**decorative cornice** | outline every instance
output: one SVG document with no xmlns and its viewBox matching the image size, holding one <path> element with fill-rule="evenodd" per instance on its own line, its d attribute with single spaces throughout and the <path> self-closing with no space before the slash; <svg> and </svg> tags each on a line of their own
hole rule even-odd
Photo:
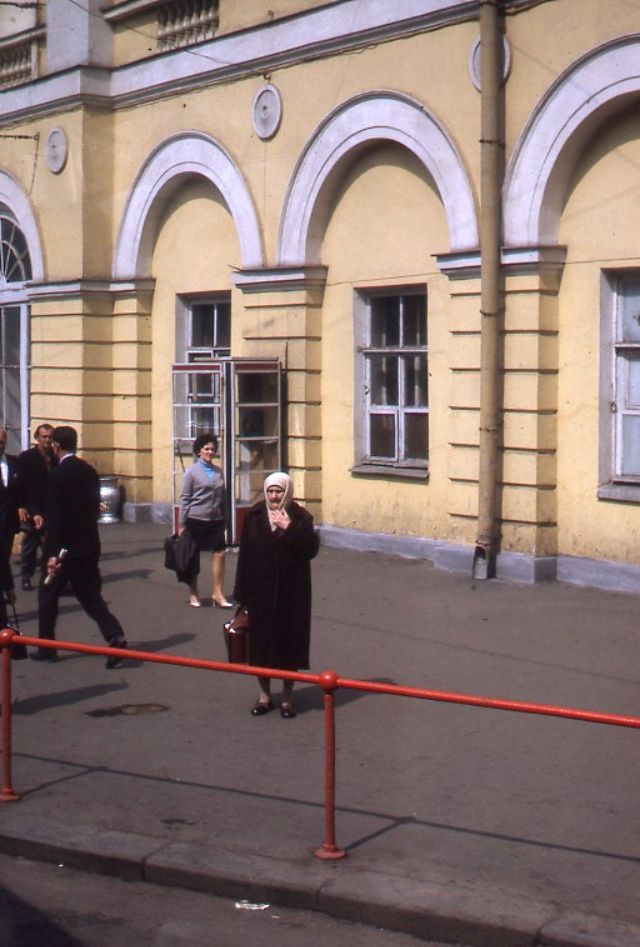
<svg viewBox="0 0 640 947">
<path fill-rule="evenodd" d="M 232 274 L 232 280 L 235 286 L 245 293 L 252 293 L 270 291 L 295 290 L 324 287 L 327 275 L 327 266 L 309 266 L 301 265 L 282 267 L 238 270 Z"/>
<path fill-rule="evenodd" d="M 154 292 L 155 280 L 130 278 L 119 280 L 85 279 L 53 282 L 35 282 L 26 284 L 26 291 L 30 300 L 44 301 L 58 299 L 69 299 L 78 298 L 93 294 L 127 295 Z"/>
<path fill-rule="evenodd" d="M 343 0 L 319 9 L 306 11 L 233 33 L 225 34 L 195 46 L 154 55 L 146 59 L 109 70 L 82 67 L 53 75 L 0 92 L 0 124 L 12 123 L 25 118 L 83 106 L 119 108 L 236 79 L 267 72 L 280 67 L 333 55 L 371 44 L 408 36 L 477 18 L 479 5 L 478 0 L 404 0 L 400 9 L 386 0 L 371 0 L 364 6 L 357 0 Z"/>
<path fill-rule="evenodd" d="M 559 278 L 562 273 L 567 251 L 564 245 L 542 246 L 503 247 L 501 253 L 501 266 L 505 274 L 509 276 L 536 274 Z M 450 279 L 460 279 L 479 278 L 481 273 L 481 256 L 479 248 L 467 251 L 434 255 L 439 269 Z"/>
<path fill-rule="evenodd" d="M 561 275 L 566 257 L 567 247 L 559 245 L 541 246 L 505 247 L 502 250 L 501 263 L 509 275 L 515 275 L 535 273 L 549 274 L 557 276 Z"/>
<path fill-rule="evenodd" d="M 446 275 L 450 280 L 477 278 L 480 276 L 481 261 L 480 250 L 476 248 L 452 253 L 435 254 L 436 263 L 440 271 Z"/>
</svg>

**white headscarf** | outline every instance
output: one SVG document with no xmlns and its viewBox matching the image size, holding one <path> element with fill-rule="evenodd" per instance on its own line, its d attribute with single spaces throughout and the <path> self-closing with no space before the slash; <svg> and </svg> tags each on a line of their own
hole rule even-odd
<svg viewBox="0 0 640 947">
<path fill-rule="evenodd" d="M 267 477 L 264 482 L 264 495 L 270 522 L 272 530 L 276 528 L 272 520 L 272 512 L 267 494 L 267 489 L 272 486 L 279 486 L 284 490 L 284 494 L 280 503 L 278 509 L 282 510 L 286 509 L 287 504 L 291 501 L 293 493 L 293 486 L 292 481 L 289 475 L 283 472 L 274 472 Z"/>
</svg>

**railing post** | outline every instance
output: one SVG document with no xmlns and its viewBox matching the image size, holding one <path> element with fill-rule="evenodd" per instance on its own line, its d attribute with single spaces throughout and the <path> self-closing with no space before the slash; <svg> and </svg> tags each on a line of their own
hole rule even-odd
<svg viewBox="0 0 640 947">
<path fill-rule="evenodd" d="M 19 800 L 20 796 L 13 791 L 11 774 L 12 754 L 11 742 L 12 734 L 11 685 L 12 662 L 11 643 L 15 636 L 10 629 L 0 631 L 0 645 L 2 669 L 1 704 L 2 746 L 2 785 L 0 789 L 0 803 Z"/>
<path fill-rule="evenodd" d="M 334 692 L 337 686 L 338 674 L 334 671 L 326 671 L 319 675 L 319 682 L 324 692 L 325 748 L 325 839 L 322 847 L 315 852 L 316 857 L 322 860 L 338 860 L 346 857 L 346 852 L 338 848 L 335 841 L 335 719 Z"/>
</svg>

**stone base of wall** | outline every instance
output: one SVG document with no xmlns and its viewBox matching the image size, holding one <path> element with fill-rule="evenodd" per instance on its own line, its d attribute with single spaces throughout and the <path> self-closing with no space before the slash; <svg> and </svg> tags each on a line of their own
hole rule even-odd
<svg viewBox="0 0 640 947">
<path fill-rule="evenodd" d="M 640 566 L 568 556 L 555 556 L 537 557 L 519 553 L 502 552 L 498 554 L 496 564 L 496 578 L 528 584 L 554 580 L 612 591 L 640 594 Z M 327 525 L 319 528 L 322 543 L 328 546 L 429 560 L 435 567 L 450 571 L 465 572 L 471 577 L 472 573 L 474 550 L 472 546 L 453 545 L 434 540 L 372 533 Z"/>
</svg>

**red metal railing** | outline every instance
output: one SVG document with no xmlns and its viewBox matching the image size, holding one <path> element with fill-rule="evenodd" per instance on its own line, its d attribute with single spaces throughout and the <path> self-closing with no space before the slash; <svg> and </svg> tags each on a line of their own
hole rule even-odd
<svg viewBox="0 0 640 947">
<path fill-rule="evenodd" d="M 1 693 L 2 709 L 2 764 L 0 802 L 16 801 L 21 797 L 14 791 L 11 772 L 12 736 L 11 711 L 11 643 L 18 643 L 41 648 L 105 656 L 120 655 L 125 658 L 147 662 L 254 676 L 262 676 L 314 684 L 321 687 L 323 692 L 325 731 L 325 837 L 322 845 L 315 853 L 319 859 L 334 860 L 345 857 L 346 852 L 337 846 L 335 836 L 335 715 L 334 692 L 340 688 L 506 711 L 564 718 L 591 723 L 640 729 L 640 718 L 558 706 L 492 698 L 488 697 L 370 682 L 339 677 L 336 671 L 328 670 L 318 675 L 174 656 L 161 655 L 130 649 L 126 650 L 61 641 L 51 641 L 17 634 L 9 628 L 0 631 L 0 645 L 2 669 Z"/>
</svg>

